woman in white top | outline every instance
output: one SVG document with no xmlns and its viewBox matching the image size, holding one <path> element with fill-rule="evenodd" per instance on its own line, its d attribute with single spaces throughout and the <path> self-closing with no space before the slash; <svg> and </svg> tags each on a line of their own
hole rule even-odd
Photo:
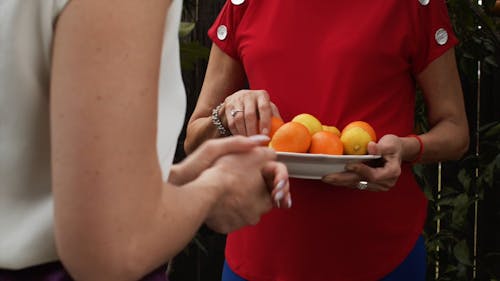
<svg viewBox="0 0 500 281">
<path fill-rule="evenodd" d="M 182 2 L 178 0 L 135 1 L 131 0 L 0 0 L 0 280 L 51 280 L 162 280 L 166 279 L 162 266 L 187 244 L 203 222 L 216 231 L 226 233 L 248 224 L 253 224 L 275 204 L 289 207 L 291 203 L 286 168 L 275 161 L 275 153 L 259 145 L 268 138 L 264 136 L 226 138 L 209 142 L 178 165 L 172 165 L 177 139 L 183 123 L 185 99 L 179 64 L 177 32 Z"/>
</svg>

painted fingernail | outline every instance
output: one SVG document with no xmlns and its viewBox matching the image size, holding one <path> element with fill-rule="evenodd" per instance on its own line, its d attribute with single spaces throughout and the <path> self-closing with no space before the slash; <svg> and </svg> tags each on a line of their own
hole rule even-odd
<svg viewBox="0 0 500 281">
<path fill-rule="evenodd" d="M 269 133 L 269 130 L 267 128 L 263 128 L 265 129 L 262 129 L 261 134 L 266 135 L 270 134 Z"/>
<path fill-rule="evenodd" d="M 269 141 L 270 139 L 267 135 L 257 134 L 259 135 L 255 135 L 249 136 L 249 140 L 250 138 L 251 140 L 259 143 L 262 142 Z"/>
<path fill-rule="evenodd" d="M 280 208 L 280 201 L 279 200 L 275 200 L 277 208 Z"/>
<path fill-rule="evenodd" d="M 291 196 L 288 196 L 287 201 L 287 207 L 290 208 L 292 207 L 292 201 Z"/>
<path fill-rule="evenodd" d="M 274 197 L 275 201 L 280 201 L 282 198 L 283 200 L 284 194 L 285 193 L 281 190 L 277 192 Z"/>
<path fill-rule="evenodd" d="M 276 184 L 275 189 L 276 189 L 278 190 L 283 188 L 285 185 L 285 180 L 281 180 Z"/>
</svg>

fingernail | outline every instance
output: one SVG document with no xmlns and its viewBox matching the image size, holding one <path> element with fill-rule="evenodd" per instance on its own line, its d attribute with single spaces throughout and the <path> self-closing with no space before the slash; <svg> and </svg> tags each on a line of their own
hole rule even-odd
<svg viewBox="0 0 500 281">
<path fill-rule="evenodd" d="M 262 129 L 261 134 L 266 135 L 270 134 L 269 133 L 269 130 L 267 128 L 263 128 L 265 129 Z"/>
<path fill-rule="evenodd" d="M 275 200 L 277 208 L 280 208 L 280 201 L 279 200 Z"/>
<path fill-rule="evenodd" d="M 292 207 L 292 200 L 290 196 L 287 198 L 287 207 L 290 208 Z"/>
<path fill-rule="evenodd" d="M 275 189 L 276 189 L 278 190 L 283 188 L 285 185 L 285 180 L 281 180 L 276 184 Z"/>
<path fill-rule="evenodd" d="M 274 197 L 275 201 L 277 201 L 281 200 L 284 196 L 284 192 L 281 190 L 277 192 Z"/>
<path fill-rule="evenodd" d="M 251 140 L 259 143 L 267 141 L 271 140 L 270 139 L 267 135 L 257 134 L 259 135 L 255 135 L 249 136 L 249 140 L 250 138 Z"/>
</svg>

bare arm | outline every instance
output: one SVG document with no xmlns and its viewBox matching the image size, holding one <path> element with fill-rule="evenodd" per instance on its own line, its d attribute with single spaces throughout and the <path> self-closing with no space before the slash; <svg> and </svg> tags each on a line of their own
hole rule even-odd
<svg viewBox="0 0 500 281">
<path fill-rule="evenodd" d="M 461 87 L 455 60 L 454 51 L 451 49 L 435 60 L 418 75 L 417 79 L 423 91 L 428 108 L 428 118 L 431 129 L 427 133 L 420 135 L 424 145 L 423 153 L 420 158 L 420 162 L 434 162 L 459 159 L 467 150 L 469 141 L 468 128 Z M 329 175 L 322 180 L 328 183 L 343 186 L 356 187 L 359 181 L 368 181 L 368 190 L 375 191 L 387 191 L 395 185 L 401 173 L 401 161 L 412 161 L 418 156 L 420 145 L 417 139 L 412 137 L 400 137 L 393 135 L 385 135 L 377 143 L 369 142 L 368 149 L 370 154 L 381 154 L 386 161 L 384 167 L 372 168 L 363 164 L 352 164 L 347 167 L 350 172 Z"/>
<path fill-rule="evenodd" d="M 208 139 L 219 137 L 219 133 L 213 124 L 210 117 L 213 109 L 219 104 L 225 100 L 225 98 L 243 87 L 245 83 L 245 75 L 243 67 L 240 63 L 233 59 L 222 51 L 217 45 L 213 44 L 210 55 L 206 73 L 200 95 L 197 104 L 189 121 L 187 129 L 187 136 L 184 145 L 186 152 L 190 153 L 203 142 Z M 227 124 L 223 107 L 220 112 L 220 116 L 224 123 Z"/>
<path fill-rule="evenodd" d="M 161 0 L 143 1 L 121 0 L 73 0 L 59 18 L 55 36 L 51 88 L 51 124 L 56 243 L 61 261 L 76 280 L 136 280 L 176 254 L 189 242 L 201 224 L 207 220 L 219 221 L 221 216 L 229 216 L 234 212 L 226 214 L 216 206 L 239 191 L 240 201 L 248 196 L 254 213 L 262 213 L 269 208 L 269 193 L 262 182 L 261 171 L 268 166 L 256 162 L 268 162 L 275 156 L 270 152 L 255 150 L 257 143 L 247 138 L 229 140 L 233 144 L 249 152 L 231 156 L 225 161 L 216 161 L 213 167 L 193 176 L 178 175 L 183 179 L 181 188 L 162 182 L 156 148 L 157 90 L 161 49 L 165 18 L 170 1 Z M 224 164 L 236 157 L 249 157 L 255 161 L 235 161 L 249 164 L 239 170 L 240 174 L 232 176 Z M 242 214 L 249 206 L 237 215 L 233 215 L 232 226 L 237 228 L 244 221 L 252 223 L 257 219 L 249 213 Z M 226 148 L 220 143 L 208 146 L 208 150 L 223 150 L 212 155 L 224 155 Z M 254 182 L 242 182 L 241 171 L 250 172 Z M 282 178 L 286 178 L 286 170 L 279 168 Z M 234 192 L 224 187 L 239 187 Z M 234 229 L 223 225 L 221 229 Z M 221 177 L 223 171 L 227 176 Z"/>
<path fill-rule="evenodd" d="M 463 94 L 457 69 L 454 49 L 451 49 L 434 61 L 417 77 L 419 83 L 423 91 L 428 110 L 428 118 L 431 130 L 421 136 L 424 146 L 424 153 L 422 157 L 422 162 L 431 162 L 451 160 L 457 160 L 467 151 L 469 143 L 469 132 L 467 119 L 464 105 Z"/>
<path fill-rule="evenodd" d="M 210 190 L 205 198 L 190 198 L 173 188 L 163 189 L 155 148 L 157 83 L 164 21 L 169 2 L 160 0 L 143 2 L 133 1 L 92 1 L 72 1 L 59 19 L 55 41 L 52 74 L 51 105 L 53 152 L 53 181 L 56 220 L 55 225 L 58 250 L 64 264 L 77 279 L 88 280 L 133 280 L 167 260 L 183 246 L 202 223 L 211 201 Z M 179 197 L 175 201 L 195 201 L 206 208 L 175 207 L 167 202 L 167 197 Z M 181 213 L 190 214 L 193 219 L 187 220 L 182 216 L 165 216 L 166 213 L 177 214 Z M 90 275 L 91 267 L 98 276 Z M 177 231 L 168 231 L 175 224 Z"/>
</svg>

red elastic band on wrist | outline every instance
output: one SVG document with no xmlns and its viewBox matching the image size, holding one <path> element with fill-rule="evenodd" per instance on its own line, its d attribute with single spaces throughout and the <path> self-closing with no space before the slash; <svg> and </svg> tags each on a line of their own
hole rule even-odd
<svg viewBox="0 0 500 281">
<path fill-rule="evenodd" d="M 424 149 L 424 145 L 422 140 L 419 136 L 414 134 L 411 134 L 406 137 L 412 137 L 418 140 L 420 146 L 419 147 L 419 151 L 417 155 L 414 160 L 410 161 L 412 164 L 416 163 L 420 161 L 422 157 Z"/>
</svg>

